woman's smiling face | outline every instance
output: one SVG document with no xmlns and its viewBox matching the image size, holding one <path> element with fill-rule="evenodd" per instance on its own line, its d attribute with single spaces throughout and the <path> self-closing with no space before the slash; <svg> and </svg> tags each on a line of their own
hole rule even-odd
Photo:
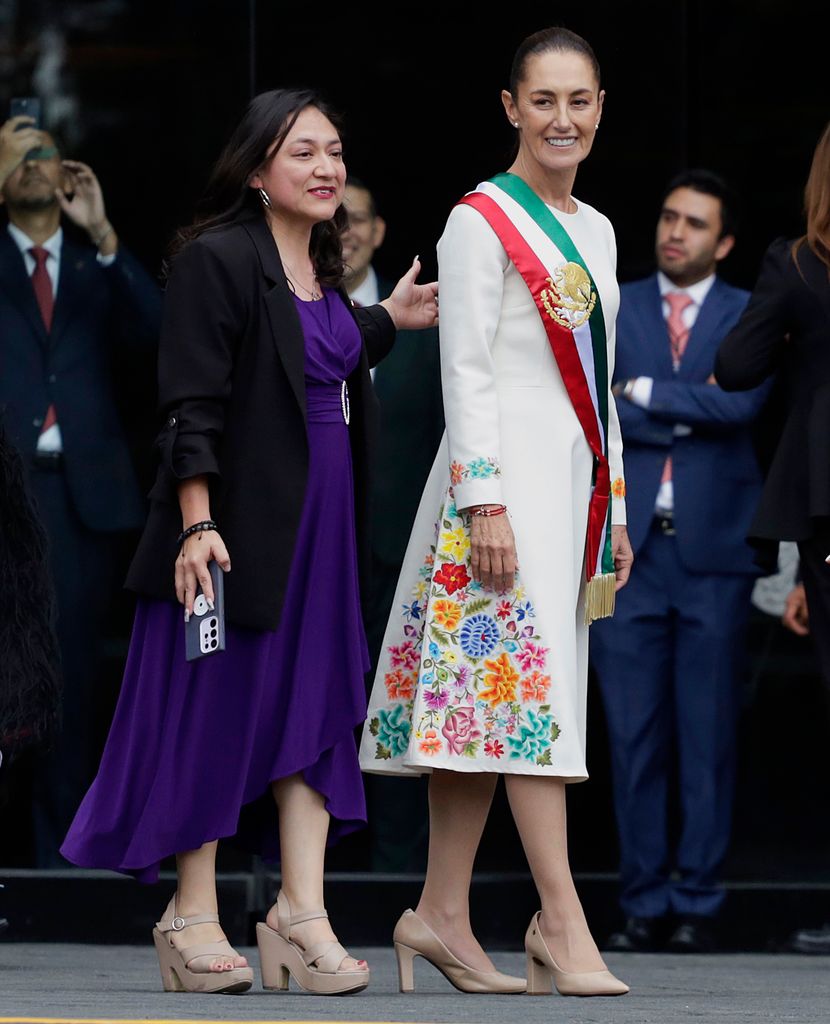
<svg viewBox="0 0 830 1024">
<path fill-rule="evenodd" d="M 288 220 L 306 221 L 315 224 L 332 218 L 343 199 L 346 175 L 341 141 L 337 129 L 321 111 L 314 107 L 308 107 L 301 112 L 279 148 L 266 162 L 264 166 L 250 181 L 254 188 L 263 188 L 268 195 L 274 214 Z"/>
<path fill-rule="evenodd" d="M 590 62 L 581 53 L 553 50 L 528 58 L 516 98 L 507 90 L 501 95 L 511 124 L 517 122 L 520 135 L 520 159 L 529 159 L 542 170 L 558 172 L 572 170 L 589 154 L 601 115 L 604 96 Z"/>
</svg>

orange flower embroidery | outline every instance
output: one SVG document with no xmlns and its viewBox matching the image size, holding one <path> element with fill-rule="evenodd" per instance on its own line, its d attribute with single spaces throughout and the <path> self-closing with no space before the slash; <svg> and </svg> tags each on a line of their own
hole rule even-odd
<svg viewBox="0 0 830 1024">
<path fill-rule="evenodd" d="M 444 599 L 438 599 L 433 603 L 432 608 L 436 624 L 443 627 L 448 630 L 453 630 L 457 626 L 461 616 L 461 608 L 456 602 Z"/>
<path fill-rule="evenodd" d="M 551 682 L 550 676 L 534 671 L 532 674 L 522 679 L 521 685 L 522 689 L 522 702 L 537 701 L 545 701 Z"/>
<path fill-rule="evenodd" d="M 452 461 L 450 468 L 451 483 L 455 485 L 459 484 L 463 481 L 465 466 L 457 461 Z"/>
<path fill-rule="evenodd" d="M 390 699 L 398 698 L 407 700 L 412 698 L 414 693 L 416 682 L 414 675 L 404 673 L 400 668 L 394 671 L 386 674 L 384 680 L 388 695 Z"/>
<path fill-rule="evenodd" d="M 625 480 L 621 477 L 617 477 L 613 482 L 611 486 L 611 492 L 614 497 L 620 499 L 624 498 L 626 494 Z"/>
<path fill-rule="evenodd" d="M 442 745 L 441 740 L 438 738 L 437 731 L 433 729 L 428 729 L 425 733 L 425 738 L 420 744 L 420 751 L 430 756 L 434 755 L 441 749 Z"/>
<path fill-rule="evenodd" d="M 489 702 L 493 706 L 502 703 L 516 701 L 516 685 L 519 680 L 519 674 L 513 667 L 507 654 L 502 652 L 496 659 L 485 659 L 484 666 L 487 671 L 484 676 L 485 688 L 479 691 L 478 697 Z"/>
</svg>

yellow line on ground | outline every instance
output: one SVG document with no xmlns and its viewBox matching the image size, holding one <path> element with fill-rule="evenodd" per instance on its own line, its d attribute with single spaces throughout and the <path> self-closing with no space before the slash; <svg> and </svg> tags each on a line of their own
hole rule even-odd
<svg viewBox="0 0 830 1024">
<path fill-rule="evenodd" d="M 305 1019 L 301 1021 L 288 1021 L 277 1018 L 259 1021 L 248 1020 L 244 1021 L 236 1021 L 224 1019 L 213 1021 L 202 1018 L 196 1020 L 181 1019 L 165 1019 L 143 1018 L 139 1019 L 119 1018 L 95 1018 L 91 1017 L 75 1018 L 36 1017 L 13 1016 L 15 1017 L 0 1017 L 0 1024 L 274 1024 L 278 1019 L 280 1024 L 400 1024 L 400 1022 L 376 1021 L 338 1021 L 330 1019 L 319 1021 Z M 408 1022 L 408 1024 L 417 1024 L 417 1022 Z"/>
</svg>

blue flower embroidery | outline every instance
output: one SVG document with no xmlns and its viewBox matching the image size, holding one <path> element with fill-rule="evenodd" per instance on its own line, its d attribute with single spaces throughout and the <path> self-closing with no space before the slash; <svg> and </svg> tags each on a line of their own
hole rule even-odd
<svg viewBox="0 0 830 1024">
<path fill-rule="evenodd" d="M 391 753 L 393 757 L 401 755 L 407 750 L 411 731 L 411 723 L 408 718 L 404 717 L 405 713 L 404 705 L 397 703 L 389 710 L 382 708 L 378 710 L 378 727 L 377 738 Z"/>
<path fill-rule="evenodd" d="M 459 637 L 462 650 L 469 657 L 475 659 L 487 656 L 495 649 L 499 642 L 499 630 L 497 622 L 492 617 L 485 614 L 475 614 L 464 620 L 459 633 Z"/>
</svg>

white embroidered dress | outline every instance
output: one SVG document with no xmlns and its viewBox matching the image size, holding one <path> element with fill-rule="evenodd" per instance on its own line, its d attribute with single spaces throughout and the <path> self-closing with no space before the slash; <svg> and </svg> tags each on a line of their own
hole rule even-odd
<svg viewBox="0 0 830 1024">
<path fill-rule="evenodd" d="M 466 205 L 454 208 L 438 245 L 442 382 L 447 429 L 425 488 L 409 542 L 371 696 L 359 757 L 363 771 L 404 775 L 442 769 L 552 775 L 576 782 L 587 778 L 585 751 L 588 631 L 584 623 L 585 544 L 593 458 L 552 353 L 540 315 L 526 285 L 483 215 Z M 519 566 L 514 591 L 498 595 L 471 580 L 468 518 L 457 511 L 478 503 L 506 503 L 515 536 Z M 608 334 L 609 382 L 614 366 L 614 326 L 619 303 L 614 232 L 606 217 L 581 201 L 570 216 L 552 208 L 586 262 L 599 293 Z M 609 456 L 612 485 L 612 524 L 625 524 L 622 444 L 614 399 L 609 395 Z M 501 193 L 501 205 L 552 274 L 562 260 L 545 235 L 518 203 Z M 495 194 L 487 182 L 478 190 Z"/>
</svg>

